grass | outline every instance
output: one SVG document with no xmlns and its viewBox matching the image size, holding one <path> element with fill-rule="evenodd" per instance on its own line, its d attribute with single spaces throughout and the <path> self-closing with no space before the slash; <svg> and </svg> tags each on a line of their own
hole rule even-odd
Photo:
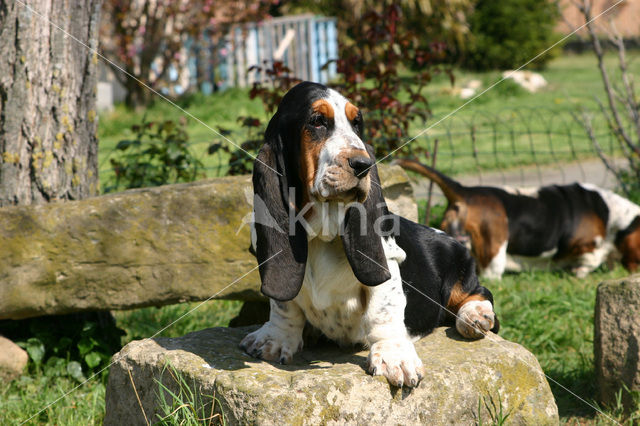
<svg viewBox="0 0 640 426">
<path fill-rule="evenodd" d="M 159 405 L 161 414 L 158 414 L 158 425 L 211 425 L 226 424 L 219 402 L 214 395 L 204 395 L 200 389 L 196 391 L 194 382 L 190 383 L 170 364 L 166 364 L 162 372 L 160 379 L 156 379 L 159 388 L 158 393 Z"/>
<path fill-rule="evenodd" d="M 43 370 L 20 377 L 8 385 L 0 387 L 0 425 L 19 425 L 26 421 L 28 425 L 41 424 L 74 425 L 101 425 L 104 415 L 105 382 L 98 378 L 90 381 L 75 390 L 79 383 L 69 378 L 47 376 Z M 71 392 L 67 397 L 62 396 Z"/>
<path fill-rule="evenodd" d="M 50 374 L 49 370 L 36 368 L 31 365 L 29 374 L 23 376 L 6 386 L 0 387 L 0 425 L 19 425 L 34 415 L 26 424 L 93 425 L 101 425 L 104 417 L 105 403 L 106 374 L 93 377 L 79 387 L 80 383 L 70 378 Z M 210 327 L 227 326 L 230 320 L 238 314 L 242 303 L 237 301 L 213 300 L 215 301 L 185 303 L 157 308 L 153 307 L 114 312 L 118 326 L 127 333 L 122 338 L 123 345 L 133 340 L 150 337 L 160 330 L 177 320 L 175 323 L 158 335 L 162 336 L 173 337 Z M 40 413 L 36 414 L 58 398 L 62 398 Z M 68 396 L 62 396 L 70 392 Z"/>
<path fill-rule="evenodd" d="M 595 410 L 574 396 L 569 390 L 595 406 L 595 376 L 593 364 L 593 318 L 596 286 L 603 280 L 622 277 L 628 274 L 621 267 L 611 270 L 602 269 L 591 274 L 585 279 L 578 279 L 563 272 L 531 272 L 514 275 L 505 275 L 501 281 L 488 282 L 484 284 L 493 292 L 496 303 L 496 310 L 502 325 L 500 335 L 506 339 L 519 343 L 535 354 L 543 370 L 547 374 L 562 420 L 569 422 L 580 419 L 603 420 L 594 417 Z"/>
<path fill-rule="evenodd" d="M 175 323 L 157 335 L 163 337 L 172 337 L 181 336 L 190 332 L 216 326 L 227 326 L 230 320 L 238 314 L 242 305 L 241 301 L 234 301 L 218 300 L 220 301 L 194 302 L 167 306 L 160 308 L 152 307 L 116 312 L 114 314 L 118 326 L 127 332 L 123 339 L 123 345 L 133 340 L 142 339 L 154 335 L 160 330 Z"/>
<path fill-rule="evenodd" d="M 593 96 L 604 98 L 604 93 L 594 58 L 590 54 L 576 55 L 567 54 L 556 58 L 543 73 L 549 85 L 533 95 L 507 79 L 451 116 L 438 123 L 438 121 L 467 102 L 452 93 L 448 77 L 437 73 L 425 90 L 433 115 L 427 123 L 413 123 L 409 133 L 413 138 L 426 128 L 435 125 L 396 155 L 407 155 L 413 147 L 421 146 L 431 148 L 435 139 L 439 140 L 438 167 L 447 173 L 473 172 L 479 170 L 505 169 L 534 164 L 562 163 L 595 156 L 591 144 L 580 124 L 573 119 L 572 112 L 581 107 L 594 112 L 598 109 Z M 254 115 L 266 123 L 268 119 L 259 100 L 249 100 L 248 89 L 234 89 L 206 96 L 197 93 L 177 102 L 180 106 L 204 122 L 206 126 L 188 117 L 188 131 L 193 152 L 203 161 L 208 177 L 224 174 L 228 156 L 219 152 L 214 155 L 207 155 L 208 145 L 222 139 L 206 127 L 231 130 L 230 139 L 237 144 L 244 142 L 245 134 L 240 128 L 238 117 Z M 116 143 L 131 136 L 130 126 L 140 123 L 144 115 L 149 120 L 177 119 L 184 114 L 165 101 L 159 100 L 142 111 L 131 111 L 120 105 L 113 111 L 101 115 L 99 125 L 100 148 L 99 159 L 102 187 L 111 175 L 108 158 L 112 155 Z M 476 73 L 457 71 L 457 87 L 475 79 L 480 80 L 484 89 L 503 78 L 499 72 Z M 607 134 L 607 127 L 597 112 L 594 116 L 594 127 L 597 134 Z M 634 61 L 639 52 L 630 52 L 630 73 L 640 73 L 640 61 Z M 617 150 L 612 140 L 605 138 L 603 144 L 606 151 L 615 154 Z M 616 63 L 614 55 L 608 55 L 606 61 L 609 69 L 615 70 Z"/>
<path fill-rule="evenodd" d="M 593 149 L 581 125 L 572 118 L 572 113 L 581 108 L 594 113 L 594 128 L 599 135 L 608 135 L 606 124 L 600 115 L 594 97 L 605 100 L 603 87 L 593 56 L 588 55 L 564 55 L 552 61 L 543 74 L 548 83 L 547 87 L 534 94 L 525 91 L 510 80 L 504 81 L 431 129 L 415 141 L 420 145 L 430 147 L 435 139 L 439 140 L 438 157 L 438 167 L 449 174 L 481 170 L 503 169 L 532 164 L 561 163 L 594 156 Z M 426 126 L 432 125 L 465 103 L 451 94 L 447 76 L 437 76 L 431 85 L 427 86 L 427 94 L 434 116 Z M 482 91 L 503 78 L 499 72 L 467 73 L 458 76 L 457 85 L 461 86 L 474 79 L 482 82 Z M 602 147 L 607 151 L 614 154 L 618 151 L 613 141 L 606 137 Z M 607 66 L 615 76 L 616 59 L 612 54 L 606 57 Z M 640 62 L 632 61 L 633 72 L 640 73 Z M 422 130 L 415 126 L 410 133 L 415 136 Z M 632 54 L 637 58 L 638 51 Z"/>
</svg>

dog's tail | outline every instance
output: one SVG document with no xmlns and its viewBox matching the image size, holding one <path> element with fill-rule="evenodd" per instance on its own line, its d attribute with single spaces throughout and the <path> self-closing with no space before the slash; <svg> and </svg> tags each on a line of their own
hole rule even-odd
<svg viewBox="0 0 640 426">
<path fill-rule="evenodd" d="M 464 198 L 463 193 L 464 188 L 461 184 L 429 166 L 421 163 L 415 160 L 407 159 L 397 159 L 392 162 L 392 164 L 396 164 L 407 170 L 410 170 L 420 174 L 426 177 L 437 184 L 440 188 L 449 202 L 453 203 Z"/>
</svg>

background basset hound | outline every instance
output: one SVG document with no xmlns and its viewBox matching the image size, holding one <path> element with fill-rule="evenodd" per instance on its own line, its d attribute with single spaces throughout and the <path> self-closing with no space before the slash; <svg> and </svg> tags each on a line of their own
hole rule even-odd
<svg viewBox="0 0 640 426">
<path fill-rule="evenodd" d="M 588 184 L 555 185 L 525 190 L 521 189 L 476 186 L 466 187 L 429 166 L 413 160 L 402 159 L 394 162 L 407 169 L 417 172 L 430 179 L 440 187 L 449 202 L 441 226 L 444 231 L 462 241 L 470 241 L 471 249 L 483 276 L 490 278 L 500 278 L 505 270 L 516 272 L 526 268 L 545 266 L 552 266 L 569 269 L 579 277 L 583 277 L 606 261 L 620 258 L 624 267 L 633 272 L 637 270 L 640 259 L 640 206 L 610 191 Z"/>
<path fill-rule="evenodd" d="M 384 375 L 394 385 L 416 386 L 425 373 L 412 341 L 425 335 L 437 326 L 455 322 L 457 330 L 465 337 L 480 338 L 489 330 L 498 331 L 491 292 L 479 285 L 473 260 L 464 246 L 444 234 L 389 213 L 382 195 L 372 147 L 363 142 L 363 118 L 360 110 L 335 91 L 319 84 L 304 82 L 291 89 L 283 98 L 265 133 L 265 140 L 254 165 L 254 221 L 252 231 L 262 284 L 261 291 L 271 299 L 269 321 L 242 340 L 241 346 L 249 355 L 286 364 L 303 345 L 302 332 L 307 321 L 331 339 L 343 344 L 363 344 L 369 346 L 368 370 L 375 375 Z"/>
</svg>

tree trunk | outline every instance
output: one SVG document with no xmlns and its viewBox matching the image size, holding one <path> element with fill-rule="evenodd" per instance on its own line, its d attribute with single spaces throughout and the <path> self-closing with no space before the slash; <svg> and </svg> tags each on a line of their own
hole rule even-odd
<svg viewBox="0 0 640 426">
<path fill-rule="evenodd" d="M 96 195 L 99 191 L 97 155 L 98 147 L 95 103 L 97 76 L 97 55 L 56 27 L 59 27 L 87 46 L 96 50 L 101 0 L 23 0 L 19 3 L 13 0 L 0 0 L 0 206 L 19 204 L 41 203 L 61 199 L 79 199 Z"/>
</svg>

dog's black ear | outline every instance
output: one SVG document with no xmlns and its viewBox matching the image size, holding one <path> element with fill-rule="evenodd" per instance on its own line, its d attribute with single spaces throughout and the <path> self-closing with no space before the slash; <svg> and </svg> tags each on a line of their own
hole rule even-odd
<svg viewBox="0 0 640 426">
<path fill-rule="evenodd" d="M 366 200 L 362 205 L 351 206 L 346 210 L 342 240 L 346 256 L 357 279 L 362 283 L 368 286 L 375 286 L 383 283 L 391 278 L 383 247 L 381 233 L 386 232 L 385 219 L 389 214 L 382 192 L 380 180 L 378 175 L 377 168 L 374 163 L 369 172 L 371 181 L 370 190 Z M 365 144 L 370 157 L 375 161 L 373 147 Z"/>
<path fill-rule="evenodd" d="M 289 199 L 290 183 L 287 178 L 287 154 L 278 124 L 278 113 L 272 119 L 265 134 L 265 143 L 261 149 L 254 164 L 253 176 L 254 198 L 254 224 L 257 238 L 256 251 L 262 285 L 260 290 L 268 297 L 281 301 L 291 300 L 298 294 L 303 282 L 308 250 L 306 231 L 300 222 L 296 221 L 295 226 L 290 233 L 289 214 L 295 215 L 295 202 Z"/>
</svg>

